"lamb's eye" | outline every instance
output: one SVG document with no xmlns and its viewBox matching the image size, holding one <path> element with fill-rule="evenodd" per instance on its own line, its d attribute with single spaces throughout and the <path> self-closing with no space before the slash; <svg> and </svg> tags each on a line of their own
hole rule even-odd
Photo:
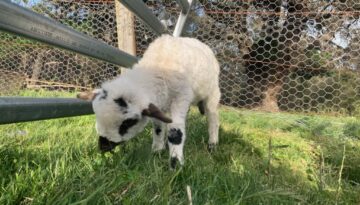
<svg viewBox="0 0 360 205">
<path fill-rule="evenodd" d="M 120 126 L 119 129 L 119 134 L 122 135 L 126 134 L 128 130 L 128 129 L 137 124 L 138 120 L 139 119 L 128 119 L 124 121 L 123 122 Z"/>
<path fill-rule="evenodd" d="M 105 100 L 107 98 L 108 94 L 109 93 L 105 90 L 103 90 L 103 93 L 100 98 L 101 99 Z"/>
<path fill-rule="evenodd" d="M 115 100 L 113 101 L 121 107 L 127 107 L 127 103 L 125 101 L 121 96 L 120 98 L 114 99 Z"/>
</svg>

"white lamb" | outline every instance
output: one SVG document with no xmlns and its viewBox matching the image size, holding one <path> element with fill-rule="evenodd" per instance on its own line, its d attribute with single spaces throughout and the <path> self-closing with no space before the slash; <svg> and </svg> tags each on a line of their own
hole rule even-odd
<svg viewBox="0 0 360 205">
<path fill-rule="evenodd" d="M 142 59 L 130 69 L 115 79 L 104 83 L 101 87 L 89 95 L 83 94 L 78 95 L 79 98 L 91 100 L 96 117 L 96 128 L 99 135 L 99 145 L 102 152 L 111 150 L 120 143 L 128 140 L 133 137 L 145 127 L 150 118 L 153 123 L 153 141 L 152 148 L 154 152 L 165 148 L 165 134 L 167 138 L 171 160 L 171 167 L 175 167 L 177 159 L 182 166 L 184 162 L 183 147 L 186 139 L 185 124 L 187 114 L 191 103 L 199 106 L 200 112 L 205 113 L 208 119 L 209 148 L 213 148 L 218 142 L 219 121 L 218 116 L 218 106 L 220 98 L 220 92 L 218 84 L 219 65 L 212 50 L 206 45 L 195 39 L 189 38 L 177 38 L 167 35 L 163 35 L 150 44 Z"/>
</svg>

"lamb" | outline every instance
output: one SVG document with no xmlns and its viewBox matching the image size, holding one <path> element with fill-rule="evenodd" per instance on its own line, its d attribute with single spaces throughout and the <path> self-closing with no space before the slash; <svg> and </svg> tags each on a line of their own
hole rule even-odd
<svg viewBox="0 0 360 205">
<path fill-rule="evenodd" d="M 167 35 L 163 35 L 150 44 L 140 61 L 123 74 L 113 80 L 103 83 L 100 89 L 96 89 L 90 94 L 81 94 L 77 96 L 83 99 L 92 100 L 92 104 L 96 117 L 96 128 L 99 135 L 99 148 L 103 151 L 110 151 L 117 145 L 132 138 L 145 127 L 150 119 L 153 124 L 153 136 L 152 151 L 164 150 L 166 143 L 166 134 L 171 159 L 169 164 L 172 168 L 176 167 L 177 161 L 182 165 L 184 164 L 183 148 L 186 139 L 185 124 L 187 114 L 191 104 L 198 105 L 201 113 L 207 116 L 209 137 L 208 146 L 212 150 L 218 142 L 219 119 L 218 112 L 220 93 L 218 78 L 219 74 L 219 64 L 212 50 L 206 45 L 195 39 L 190 38 L 174 37 Z"/>
</svg>

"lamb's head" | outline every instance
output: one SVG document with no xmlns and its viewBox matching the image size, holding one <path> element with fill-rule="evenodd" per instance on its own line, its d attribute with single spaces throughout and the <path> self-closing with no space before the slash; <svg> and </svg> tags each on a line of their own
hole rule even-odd
<svg viewBox="0 0 360 205">
<path fill-rule="evenodd" d="M 157 119 L 167 123 L 171 123 L 171 119 L 165 116 L 154 104 L 149 102 L 145 99 L 142 99 L 137 90 L 132 87 L 126 86 L 125 88 L 118 85 L 114 85 L 104 84 L 101 89 L 97 89 L 90 93 L 79 93 L 78 98 L 89 100 L 92 100 L 92 104 L 96 119 L 96 129 L 99 135 L 99 147 L 101 151 L 110 151 L 120 144 L 134 137 L 138 133 L 143 130 L 147 123 L 149 117 Z"/>
</svg>

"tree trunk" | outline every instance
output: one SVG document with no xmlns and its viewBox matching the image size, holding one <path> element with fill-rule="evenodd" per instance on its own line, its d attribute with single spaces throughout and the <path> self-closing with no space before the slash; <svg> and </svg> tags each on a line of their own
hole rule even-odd
<svg viewBox="0 0 360 205">
<path fill-rule="evenodd" d="M 277 112 L 280 110 L 277 101 L 278 101 L 277 98 L 278 95 L 281 90 L 282 86 L 283 83 L 279 83 L 277 84 L 273 84 L 268 86 L 267 90 L 263 93 L 265 96 L 262 102 L 262 104 L 258 109 L 263 111 L 272 112 Z"/>
<path fill-rule="evenodd" d="M 23 54 L 22 52 L 21 59 L 21 63 L 20 68 L 23 72 L 27 73 L 28 71 L 29 54 L 28 52 L 24 52 Z"/>
<path fill-rule="evenodd" d="M 272 0 L 262 1 L 258 0 L 256 5 L 258 9 L 264 9 L 275 13 L 264 17 L 263 18 L 265 22 L 262 31 L 263 37 L 251 46 L 249 54 L 245 55 L 244 57 L 248 81 L 247 96 L 253 96 L 253 100 L 248 100 L 251 104 L 247 106 L 269 111 L 278 111 L 279 109 L 277 101 L 277 97 L 283 84 L 283 79 L 291 72 L 298 70 L 298 65 L 291 65 L 292 58 L 298 56 L 291 52 L 295 52 L 292 46 L 300 41 L 300 36 L 303 29 L 306 28 L 305 24 L 307 16 L 301 13 L 307 11 L 307 1 L 303 1 L 302 3 L 298 3 L 294 0 L 287 0 L 287 13 L 285 13 L 282 1 L 278 0 Z M 284 23 L 282 25 L 278 25 L 281 19 Z"/>
</svg>

